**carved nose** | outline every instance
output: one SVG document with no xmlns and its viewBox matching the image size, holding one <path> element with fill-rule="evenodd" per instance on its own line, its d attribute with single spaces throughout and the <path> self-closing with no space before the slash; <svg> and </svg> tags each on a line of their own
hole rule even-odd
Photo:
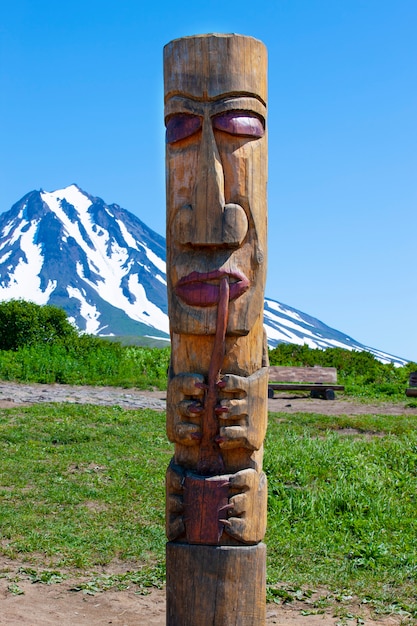
<svg viewBox="0 0 417 626">
<path fill-rule="evenodd" d="M 208 116 L 204 119 L 194 188 L 191 200 L 191 206 L 184 207 L 178 212 L 175 222 L 176 236 L 182 244 L 201 246 L 217 246 L 238 247 L 245 237 L 248 229 L 248 222 L 246 214 L 242 207 L 233 203 L 225 204 L 224 185 L 224 173 L 213 131 L 210 118 Z"/>
</svg>

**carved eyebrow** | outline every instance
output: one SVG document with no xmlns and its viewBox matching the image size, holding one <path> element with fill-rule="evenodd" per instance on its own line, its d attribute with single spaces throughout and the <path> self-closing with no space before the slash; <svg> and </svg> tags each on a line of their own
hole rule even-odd
<svg viewBox="0 0 417 626">
<path fill-rule="evenodd" d="M 186 113 L 177 113 L 169 118 L 166 123 L 166 143 L 174 143 L 194 134 L 202 127 L 202 118 L 199 116 Z"/>
<path fill-rule="evenodd" d="M 198 115 L 204 115 L 204 111 L 208 108 L 212 116 L 225 111 L 235 110 L 236 111 L 249 111 L 258 115 L 261 119 L 265 119 L 266 115 L 266 106 L 260 102 L 257 98 L 248 96 L 233 96 L 227 94 L 213 101 L 203 101 L 179 95 L 174 96 L 167 101 L 165 105 L 165 119 L 169 119 L 170 116 L 179 113 L 186 113 Z"/>
<path fill-rule="evenodd" d="M 265 132 L 264 126 L 260 118 L 254 113 L 247 111 L 229 111 L 220 113 L 212 118 L 213 127 L 218 130 L 234 135 L 241 136 L 259 138 L 263 136 Z"/>
</svg>

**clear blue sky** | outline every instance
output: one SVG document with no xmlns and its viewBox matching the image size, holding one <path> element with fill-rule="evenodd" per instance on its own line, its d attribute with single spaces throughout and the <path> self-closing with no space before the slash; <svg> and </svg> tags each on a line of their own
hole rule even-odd
<svg viewBox="0 0 417 626">
<path fill-rule="evenodd" d="M 417 70 L 417 0 L 229 0 L 150 2 L 135 0 L 0 0 L 0 213 L 7 210 L 28 191 L 41 188 L 51 191 L 75 182 L 88 193 L 116 203 L 139 216 L 148 226 L 165 236 L 165 182 L 162 65 L 162 46 L 177 37 L 210 32 L 234 32 L 260 38 L 269 50 L 269 257 L 266 295 L 309 314 L 368 345 L 417 362 Z"/>
</svg>

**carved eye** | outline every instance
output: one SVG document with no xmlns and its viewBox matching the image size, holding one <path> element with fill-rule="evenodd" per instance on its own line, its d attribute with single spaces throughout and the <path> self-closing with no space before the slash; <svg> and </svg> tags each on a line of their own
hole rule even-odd
<svg viewBox="0 0 417 626">
<path fill-rule="evenodd" d="M 195 134 L 202 126 L 202 118 L 189 114 L 180 113 L 172 116 L 166 123 L 166 143 L 174 143 Z"/>
<path fill-rule="evenodd" d="M 247 111 L 230 111 L 219 114 L 213 118 L 213 127 L 224 132 L 234 135 L 249 137 L 260 138 L 263 136 L 265 131 L 263 123 L 259 117 Z"/>
</svg>

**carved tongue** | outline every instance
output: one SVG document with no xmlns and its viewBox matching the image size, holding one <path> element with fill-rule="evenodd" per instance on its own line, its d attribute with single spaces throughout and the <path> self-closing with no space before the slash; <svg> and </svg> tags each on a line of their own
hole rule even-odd
<svg viewBox="0 0 417 626">
<path fill-rule="evenodd" d="M 229 298 L 229 283 L 227 277 L 223 277 L 220 283 L 220 294 L 218 306 L 216 331 L 213 350 L 210 363 L 208 377 L 208 384 L 202 417 L 202 434 L 199 457 L 196 470 L 198 474 L 206 476 L 214 476 L 220 474 L 224 471 L 224 464 L 220 449 L 216 439 L 219 433 L 218 419 L 215 412 L 215 408 L 217 403 L 217 385 L 220 380 L 220 374 L 225 352 L 225 338 L 228 320 Z"/>
</svg>

